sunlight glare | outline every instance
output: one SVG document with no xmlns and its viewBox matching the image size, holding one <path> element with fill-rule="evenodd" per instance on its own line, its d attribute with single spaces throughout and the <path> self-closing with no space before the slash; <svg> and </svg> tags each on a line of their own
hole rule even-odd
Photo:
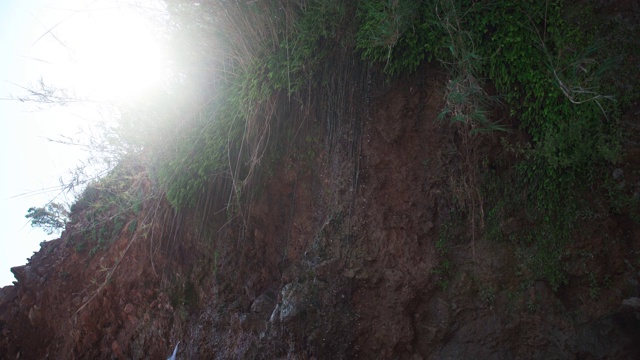
<svg viewBox="0 0 640 360">
<path fill-rule="evenodd" d="M 131 15 L 120 13 L 112 13 L 86 29 L 94 30 L 85 32 L 77 49 L 77 56 L 75 60 L 77 65 L 75 82 L 80 92 L 93 92 L 97 97 L 102 98 L 121 100 L 129 100 L 158 85 L 162 76 L 162 52 L 149 26 Z"/>
<path fill-rule="evenodd" d="M 79 96 L 100 101 L 129 101 L 134 100 L 162 83 L 165 57 L 157 32 L 144 17 L 126 9 L 117 7 L 92 11 L 89 15 L 75 16 L 64 23 L 64 43 L 70 58 L 54 77 L 53 82 L 74 88 Z"/>
</svg>

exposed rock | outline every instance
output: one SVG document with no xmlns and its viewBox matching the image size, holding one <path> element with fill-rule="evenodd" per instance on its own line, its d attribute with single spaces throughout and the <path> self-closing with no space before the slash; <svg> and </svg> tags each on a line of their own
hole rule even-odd
<svg viewBox="0 0 640 360">
<path fill-rule="evenodd" d="M 636 297 L 626 299 L 622 302 L 622 306 L 623 310 L 628 311 L 633 311 L 640 312 L 640 298 Z"/>
<path fill-rule="evenodd" d="M 305 310 L 307 303 L 307 293 L 306 289 L 303 285 L 295 283 L 289 283 L 282 288 L 281 295 L 281 302 L 279 305 L 279 314 L 276 314 L 278 320 L 285 323 L 294 319 L 303 311 Z"/>
<path fill-rule="evenodd" d="M 616 168 L 613 172 L 613 176 L 614 180 L 619 180 L 624 176 L 624 172 L 623 169 L 619 168 Z"/>
<path fill-rule="evenodd" d="M 271 313 L 277 303 L 275 301 L 271 295 L 265 293 L 260 295 L 254 301 L 251 306 L 251 312 L 256 313 L 264 314 L 265 313 Z"/>
</svg>

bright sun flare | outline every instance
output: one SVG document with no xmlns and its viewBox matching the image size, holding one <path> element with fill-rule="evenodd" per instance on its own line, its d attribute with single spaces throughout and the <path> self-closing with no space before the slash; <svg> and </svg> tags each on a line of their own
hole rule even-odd
<svg viewBox="0 0 640 360">
<path fill-rule="evenodd" d="M 74 22 L 74 39 L 70 47 L 72 56 L 71 62 L 66 72 L 69 80 L 79 93 L 100 99 L 117 100 L 131 100 L 141 95 L 159 84 L 162 78 L 164 54 L 159 42 L 150 25 L 143 17 L 119 9 L 117 10 L 102 10 L 83 20 Z"/>
</svg>

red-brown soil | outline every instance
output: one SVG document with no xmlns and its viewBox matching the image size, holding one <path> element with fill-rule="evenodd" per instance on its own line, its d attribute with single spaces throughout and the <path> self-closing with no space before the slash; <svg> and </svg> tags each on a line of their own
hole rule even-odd
<svg viewBox="0 0 640 360">
<path fill-rule="evenodd" d="M 592 296 L 588 272 L 570 268 L 570 283 L 554 293 L 546 282 L 522 280 L 514 244 L 490 242 L 482 234 L 482 227 L 463 223 L 448 238 L 447 269 L 437 243 L 455 212 L 459 181 L 468 170 L 465 147 L 469 145 L 456 129 L 436 119 L 442 107 L 442 75 L 430 68 L 423 68 L 411 79 L 402 79 L 388 85 L 363 75 L 329 129 L 320 119 L 303 128 L 307 140 L 271 165 L 271 174 L 238 216 L 220 231 L 211 232 L 202 224 L 219 223 L 225 214 L 194 210 L 175 215 L 167 203 L 156 198 L 145 203 L 142 210 L 130 220 L 144 225 L 131 232 L 126 228 L 106 250 L 76 251 L 79 220 L 72 222 L 59 240 L 44 243 L 27 265 L 13 269 L 18 282 L 0 290 L 0 359 L 165 359 L 180 341 L 178 359 L 522 359 L 640 359 L 640 304 L 633 303 L 639 295 L 640 237 L 637 224 L 627 217 L 609 213 L 574 243 L 573 254 L 584 254 L 587 267 L 609 275 L 607 286 L 599 287 L 597 296 Z M 497 133 L 476 138 L 473 145 L 479 159 L 505 157 Z M 625 174 L 633 174 L 636 158 L 622 165 Z M 501 230 L 509 232 L 514 223 L 505 223 Z M 146 179 L 142 188 L 152 192 Z M 73 217 L 82 219 L 82 208 Z"/>
</svg>

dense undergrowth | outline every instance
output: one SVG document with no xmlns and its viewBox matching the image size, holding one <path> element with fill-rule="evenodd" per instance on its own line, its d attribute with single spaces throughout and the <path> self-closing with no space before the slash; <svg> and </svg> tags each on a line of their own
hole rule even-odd
<svg viewBox="0 0 640 360">
<path fill-rule="evenodd" d="M 337 53 L 356 53 L 370 72 L 381 71 L 390 79 L 416 71 L 419 65 L 428 62 L 447 71 L 450 81 L 440 85 L 446 103 L 439 118 L 457 127 L 471 149 L 481 136 L 523 132 L 529 140 L 514 143 L 505 135 L 503 145 L 515 160 L 515 166 L 500 173 L 488 171 L 481 153 L 471 151 L 466 158 L 472 189 L 456 200 L 472 222 L 487 226 L 475 226 L 486 238 L 518 244 L 530 275 L 547 280 L 555 290 L 566 282 L 565 253 L 577 225 L 592 204 L 582 195 L 601 185 L 621 153 L 624 129 L 619 116 L 638 95 L 637 67 L 627 60 L 640 56 L 638 44 L 628 41 L 637 26 L 619 19 L 597 17 L 596 1 L 573 5 L 561 0 L 538 1 L 404 0 L 210 1 L 196 3 L 178 0 L 167 0 L 172 40 L 181 45 L 176 55 L 176 76 L 172 86 L 147 105 L 124 111 L 115 132 L 125 153 L 141 158 L 154 186 L 162 190 L 175 210 L 212 206 L 226 208 L 229 216 L 242 215 L 243 204 L 262 173 L 268 172 L 272 160 L 299 125 L 289 118 L 292 109 L 308 109 L 314 106 L 318 89 L 328 89 L 336 74 L 327 63 Z M 506 238 L 491 225 L 515 216 L 526 216 L 528 226 Z M 112 238 L 112 231 L 95 228 L 89 238 Z M 110 199 L 105 192 L 93 213 L 97 224 L 103 221 L 100 202 Z M 606 198 L 608 192 L 597 190 L 593 196 Z M 218 204 L 212 205 L 210 191 L 215 191 Z M 125 226 L 119 222 L 110 225 L 109 229 Z M 103 187 L 95 184 L 87 193 Z M 112 177 L 98 181 L 105 185 Z M 85 194 L 78 204 L 92 196 Z"/>
<path fill-rule="evenodd" d="M 594 4 L 571 5 L 562 1 L 526 1 L 515 4 L 510 1 L 408 1 L 386 2 L 362 1 L 359 10 L 361 25 L 358 31 L 357 46 L 365 58 L 384 63 L 384 70 L 391 75 L 414 71 L 421 61 L 435 59 L 448 70 L 451 78 L 445 89 L 445 106 L 440 117 L 462 126 L 468 134 L 509 130 L 505 124 L 515 124 L 531 138 L 524 144 L 503 143 L 518 159 L 515 168 L 499 175 L 484 175 L 485 189 L 482 199 L 474 200 L 473 195 L 463 198 L 467 206 L 480 207 L 488 224 L 485 235 L 498 234 L 495 223 L 521 216 L 527 218 L 529 223 L 508 239 L 500 238 L 518 244 L 521 261 L 531 276 L 546 279 L 555 290 L 567 281 L 566 268 L 567 248 L 579 222 L 585 220 L 583 214 L 596 212 L 584 196 L 604 182 L 609 174 L 606 169 L 619 158 L 623 139 L 620 113 L 638 94 L 632 79 L 637 69 L 626 62 L 640 51 L 637 42 L 628 47 L 628 32 L 633 26 L 618 19 L 604 20 L 595 16 Z M 466 173 L 479 171 L 481 159 L 473 152 L 466 157 L 472 161 Z M 507 119 L 495 119 L 495 113 L 504 104 L 508 112 Z M 595 197 L 605 196 L 600 190 Z"/>
</svg>

